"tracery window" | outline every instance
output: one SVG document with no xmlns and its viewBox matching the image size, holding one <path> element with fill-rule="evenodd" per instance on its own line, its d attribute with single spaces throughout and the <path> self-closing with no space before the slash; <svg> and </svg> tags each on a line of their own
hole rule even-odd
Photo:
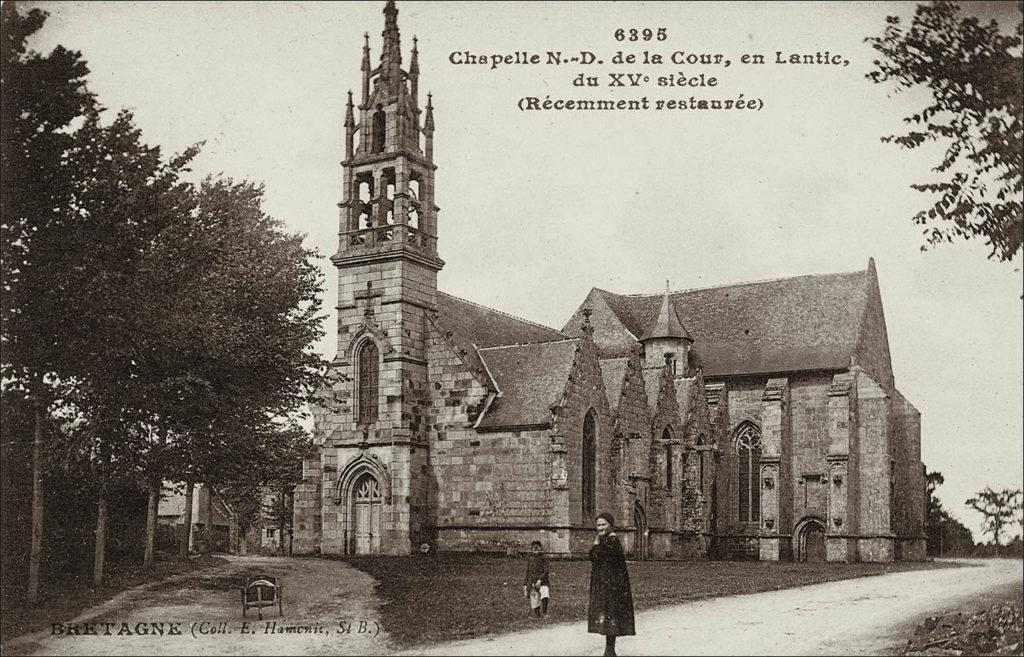
<svg viewBox="0 0 1024 657">
<path fill-rule="evenodd" d="M 355 493 L 355 500 L 358 502 L 376 502 L 382 499 L 380 485 L 377 479 L 371 475 L 365 473 L 361 478 L 357 485 Z"/>
<path fill-rule="evenodd" d="M 597 424 L 595 411 L 591 409 L 586 415 L 583 423 L 582 450 L 582 480 L 581 484 L 582 500 L 582 512 L 584 521 L 592 520 L 596 512 L 596 458 Z"/>
<path fill-rule="evenodd" d="M 760 501 L 759 466 L 762 450 L 761 435 L 759 429 L 752 422 L 744 422 L 737 429 L 735 435 L 738 466 L 739 491 L 738 500 L 740 522 L 758 521 L 760 517 Z"/>
<path fill-rule="evenodd" d="M 357 361 L 358 371 L 358 423 L 367 424 L 375 422 L 378 417 L 379 375 L 379 351 L 373 340 L 367 340 L 359 349 Z"/>
</svg>

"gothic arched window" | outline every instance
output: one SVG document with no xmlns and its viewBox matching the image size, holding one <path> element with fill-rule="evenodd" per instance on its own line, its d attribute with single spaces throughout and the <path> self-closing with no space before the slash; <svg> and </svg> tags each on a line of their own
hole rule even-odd
<svg viewBox="0 0 1024 657">
<path fill-rule="evenodd" d="M 705 438 L 704 434 L 700 434 L 697 439 L 696 444 L 698 447 L 698 484 L 701 495 L 704 495 L 704 478 L 705 456 L 705 450 L 699 449 L 705 445 Z"/>
<path fill-rule="evenodd" d="M 760 516 L 760 501 L 759 464 L 762 451 L 761 435 L 757 426 L 750 422 L 744 422 L 737 429 L 735 435 L 736 452 L 738 463 L 739 493 L 738 505 L 739 509 L 739 522 L 747 522 L 758 521 Z"/>
<path fill-rule="evenodd" d="M 359 348 L 357 357 L 358 377 L 358 423 L 367 424 L 376 422 L 378 415 L 379 375 L 379 351 L 373 340 L 368 340 Z"/>
<path fill-rule="evenodd" d="M 665 426 L 662 436 L 662 440 L 665 441 L 665 460 L 666 464 L 665 471 L 665 489 L 667 493 L 671 494 L 673 489 L 673 451 L 671 442 L 672 436 L 671 429 Z"/>
<path fill-rule="evenodd" d="M 582 480 L 581 484 L 582 500 L 582 512 L 584 521 L 592 520 L 596 512 L 596 459 L 597 425 L 596 413 L 592 408 L 584 417 L 582 437 Z"/>
</svg>

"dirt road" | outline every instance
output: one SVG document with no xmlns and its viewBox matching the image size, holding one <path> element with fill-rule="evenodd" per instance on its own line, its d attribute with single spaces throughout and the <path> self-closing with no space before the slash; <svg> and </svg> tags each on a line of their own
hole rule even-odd
<svg viewBox="0 0 1024 657">
<path fill-rule="evenodd" d="M 1019 587 L 1024 577 L 1024 562 L 1008 560 L 970 561 L 970 567 L 912 571 L 749 595 L 713 599 L 649 611 L 636 615 L 637 636 L 620 638 L 616 649 L 620 655 L 752 655 L 883 654 L 902 639 L 901 631 L 909 621 L 1014 583 Z M 433 646 L 429 650 L 408 654 L 460 655 L 601 655 L 604 638 L 586 633 L 586 623 L 572 623 L 518 633 Z"/>
<path fill-rule="evenodd" d="M 80 654 L 117 655 L 328 655 L 380 654 L 390 651 L 377 609 L 373 579 L 342 562 L 316 559 L 225 556 L 229 564 L 197 574 L 174 577 L 156 584 L 127 591 L 73 619 L 52 619 L 61 624 L 59 635 L 50 631 L 10 641 L 3 648 L 4 655 L 75 655 Z M 264 621 L 259 621 L 255 610 L 249 610 L 247 619 L 242 618 L 238 582 L 246 573 L 279 576 L 283 586 L 283 616 L 279 616 L 276 608 L 264 612 Z M 69 635 L 73 627 L 79 634 Z"/>
</svg>

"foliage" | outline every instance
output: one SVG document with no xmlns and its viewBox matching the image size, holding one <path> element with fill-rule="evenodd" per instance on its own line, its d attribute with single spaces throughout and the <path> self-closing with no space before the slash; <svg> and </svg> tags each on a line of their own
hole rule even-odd
<svg viewBox="0 0 1024 657">
<path fill-rule="evenodd" d="M 50 470 L 80 473 L 90 490 L 115 492 L 170 478 L 222 486 L 237 482 L 281 482 L 292 478 L 308 439 L 292 423 L 309 396 L 321 385 L 324 362 L 309 349 L 320 336 L 322 280 L 311 250 L 262 210 L 262 187 L 212 176 L 195 186 L 184 179 L 199 145 L 166 159 L 158 147 L 146 145 L 131 113 L 122 110 L 110 121 L 85 86 L 88 69 L 78 53 L 58 48 L 46 57 L 26 51 L 24 39 L 42 26 L 46 13 L 35 10 L 20 15 L 13 2 L 3 4 L 2 208 L 3 284 L 2 376 L 23 401 L 44 390 L 55 441 L 47 449 Z"/>
<path fill-rule="evenodd" d="M 1024 495 L 1020 489 L 1004 489 L 999 492 L 987 487 L 966 501 L 966 505 L 982 514 L 985 518 L 983 527 L 985 531 L 992 534 L 993 541 L 997 547 L 1001 544 L 999 539 L 1003 533 L 1004 528 L 1015 523 L 1020 524 L 1020 520 Z"/>
<path fill-rule="evenodd" d="M 928 554 L 936 556 L 971 556 L 975 547 L 973 533 L 957 519 L 951 516 L 943 507 L 936 495 L 937 488 L 944 483 L 944 478 L 941 472 L 933 471 L 926 474 L 928 497 L 926 525 L 927 547 Z"/>
<path fill-rule="evenodd" d="M 74 139 L 74 124 L 94 108 L 94 97 L 86 89 L 85 78 L 89 71 L 80 53 L 57 46 L 48 56 L 27 50 L 26 39 L 42 27 L 48 14 L 36 8 L 20 15 L 14 3 L 4 3 L 0 10 L 2 29 L 0 36 L 0 198 L 0 344 L 2 348 L 2 374 L 6 385 L 41 393 L 45 376 L 60 369 L 64 352 L 55 348 L 49 322 L 59 318 L 59 309 L 48 313 L 44 304 L 63 294 L 50 268 L 54 257 L 65 249 L 62 240 L 68 222 L 74 219 L 67 211 L 73 192 L 74 170 L 65 157 Z"/>
<path fill-rule="evenodd" d="M 989 257 L 1006 262 L 1020 252 L 1024 230 L 1024 209 L 1022 205 L 1024 162 L 1021 37 L 1024 32 L 1024 24 L 1019 22 L 1013 35 L 1002 34 L 996 20 L 983 25 L 976 17 L 961 15 L 959 7 L 951 2 L 939 1 L 918 6 L 911 24 L 905 27 L 898 17 L 889 16 L 883 36 L 866 39 L 881 56 L 867 77 L 877 83 L 893 82 L 898 90 L 922 85 L 931 93 L 931 104 L 903 120 L 913 127 L 905 134 L 882 138 L 907 148 L 916 148 L 930 142 L 947 143 L 942 161 L 933 169 L 942 176 L 941 182 L 912 185 L 915 190 L 933 194 L 934 204 L 914 217 L 915 222 L 925 227 L 926 243 L 933 245 L 958 239 L 984 238 L 992 249 Z"/>
</svg>

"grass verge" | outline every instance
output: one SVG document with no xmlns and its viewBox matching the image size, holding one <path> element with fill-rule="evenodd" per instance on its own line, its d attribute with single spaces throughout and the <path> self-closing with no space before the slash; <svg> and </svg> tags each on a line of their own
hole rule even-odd
<svg viewBox="0 0 1024 657">
<path fill-rule="evenodd" d="M 381 611 L 385 627 L 399 648 L 490 635 L 535 627 L 541 623 L 576 621 L 586 619 L 589 596 L 590 561 L 568 560 L 551 561 L 551 601 L 548 618 L 542 621 L 531 618 L 521 589 L 527 560 L 479 555 L 441 555 L 434 557 L 347 557 L 343 560 L 378 580 L 377 592 L 384 602 Z M 951 567 L 950 563 L 922 562 L 900 562 L 885 564 L 826 564 L 716 561 L 698 562 L 645 561 L 628 563 L 636 611 L 698 599 L 769 591 L 825 582 L 912 570 Z"/>
<path fill-rule="evenodd" d="M 103 603 L 123 591 L 143 584 L 179 574 L 195 572 L 226 563 L 222 558 L 203 555 L 184 560 L 176 559 L 157 561 L 152 569 L 143 569 L 141 563 L 123 562 L 110 565 L 105 585 L 97 589 L 92 586 L 91 577 L 81 576 L 68 578 L 57 584 L 51 584 L 41 591 L 37 603 L 30 605 L 23 602 L 23 591 L 12 587 L 5 587 L 3 594 L 3 612 L 0 616 L 0 642 L 4 643 L 16 637 L 46 628 L 50 622 L 68 622 L 87 608 Z"/>
</svg>

